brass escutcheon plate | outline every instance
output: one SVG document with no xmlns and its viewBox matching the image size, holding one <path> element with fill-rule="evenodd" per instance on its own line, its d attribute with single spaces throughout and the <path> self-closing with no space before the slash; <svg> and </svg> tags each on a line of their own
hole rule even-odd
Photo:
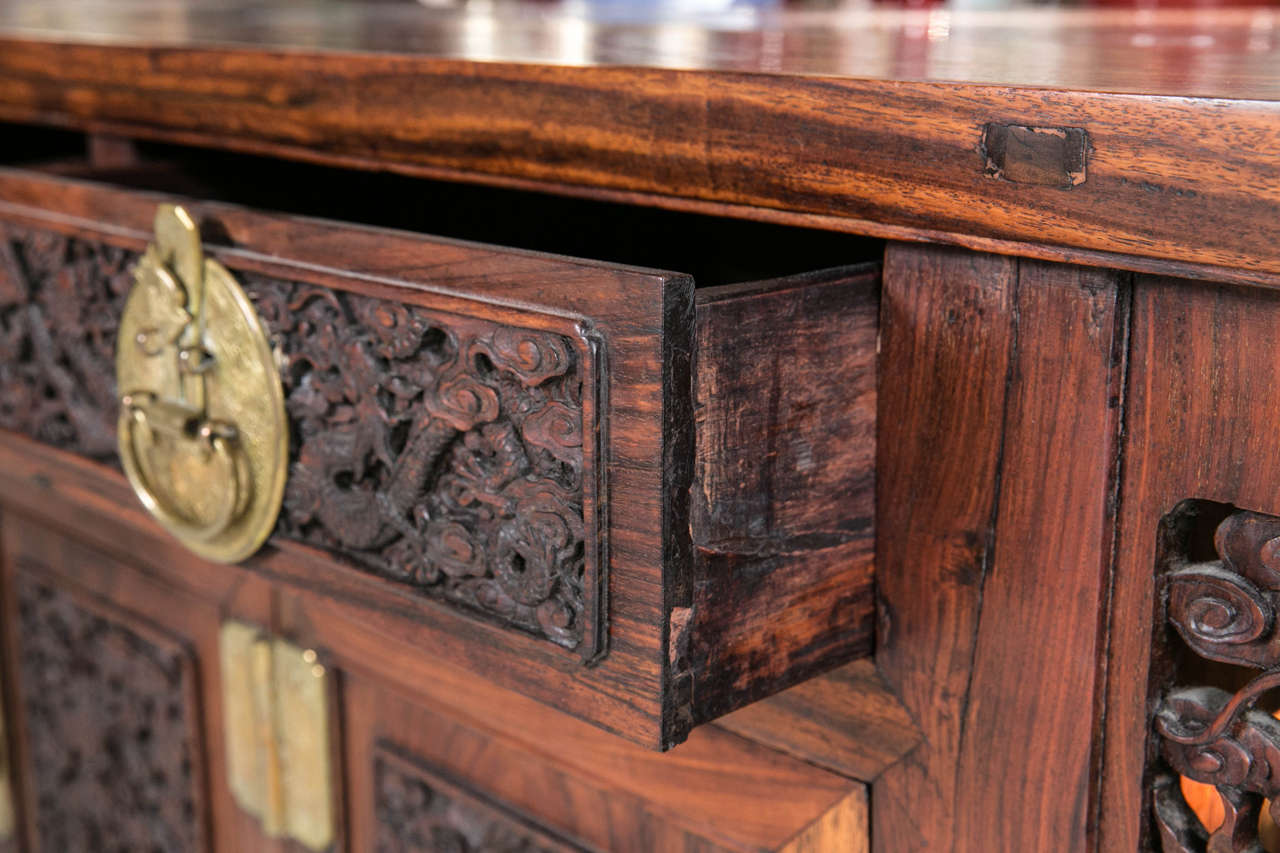
<svg viewBox="0 0 1280 853">
<path fill-rule="evenodd" d="M 117 347 L 117 384 L 121 397 L 118 437 L 122 464 L 136 494 L 154 517 L 189 549 L 207 559 L 229 563 L 246 559 L 262 545 L 275 525 L 287 477 L 288 429 L 281 381 L 268 335 L 250 300 L 223 265 L 204 256 L 198 231 L 191 217 L 180 207 L 161 205 L 155 219 L 155 238 L 134 270 L 135 282 L 124 307 Z"/>
</svg>

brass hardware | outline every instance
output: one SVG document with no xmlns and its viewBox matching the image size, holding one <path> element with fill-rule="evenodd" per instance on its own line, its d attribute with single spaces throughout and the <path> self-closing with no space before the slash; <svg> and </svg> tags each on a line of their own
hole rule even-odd
<svg viewBox="0 0 1280 853">
<path fill-rule="evenodd" d="M 0 842 L 6 842 L 13 837 L 15 830 L 15 820 L 14 807 L 10 774 L 11 770 L 9 757 L 3 708 L 0 706 Z"/>
<path fill-rule="evenodd" d="M 224 563 L 245 559 L 260 547 L 275 525 L 287 476 L 288 433 L 282 385 L 268 336 L 249 299 L 221 263 L 204 257 L 196 225 L 182 208 L 163 204 L 156 213 L 155 238 L 134 271 L 135 281 L 121 319 L 117 352 L 117 383 L 122 392 L 119 425 L 119 447 L 123 467 L 138 497 L 161 524 L 198 555 Z"/>
<path fill-rule="evenodd" d="M 311 850 L 323 850 L 333 843 L 335 829 L 327 672 L 313 650 L 305 650 L 279 638 L 266 637 L 257 627 L 229 620 L 221 629 L 220 650 L 229 781 L 231 792 L 238 805 L 259 820 L 267 837 L 293 839 Z"/>
</svg>

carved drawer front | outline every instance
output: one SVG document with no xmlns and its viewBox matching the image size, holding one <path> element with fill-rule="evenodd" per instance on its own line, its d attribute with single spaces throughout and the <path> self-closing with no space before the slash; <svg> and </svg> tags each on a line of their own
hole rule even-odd
<svg viewBox="0 0 1280 853">
<path fill-rule="evenodd" d="M 204 244 L 204 255 L 225 266 L 249 298 L 274 352 L 288 420 L 287 480 L 273 534 L 246 567 L 328 598 L 426 656 L 448 660 L 640 742 L 664 748 L 683 739 L 692 726 L 870 650 L 876 303 L 875 270 L 850 268 L 771 282 L 698 290 L 687 276 L 254 211 L 14 171 L 0 171 L 0 427 L 103 465 L 83 470 L 116 490 L 118 400 L 113 367 L 116 351 L 168 333 L 157 325 L 117 342 L 120 317 L 159 204 L 182 204 Z M 203 355 L 219 370 L 215 331 L 204 329 Z M 119 510 L 146 536 L 157 530 L 130 510 Z M 9 477 L 10 500 L 26 500 L 20 478 Z"/>
</svg>

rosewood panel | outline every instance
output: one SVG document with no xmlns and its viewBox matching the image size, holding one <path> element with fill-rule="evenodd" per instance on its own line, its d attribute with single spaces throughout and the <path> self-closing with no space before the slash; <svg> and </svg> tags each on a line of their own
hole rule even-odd
<svg viewBox="0 0 1280 853">
<path fill-rule="evenodd" d="M 695 730 L 686 744 L 660 755 L 596 730 L 562 714 L 437 665 L 429 679 L 421 671 L 392 685 L 372 669 L 362 647 L 352 650 L 345 686 L 353 844 L 358 849 L 375 849 L 376 839 L 424 835 L 429 826 L 471 837 L 515 833 L 535 847 L 628 851 L 778 851 L 806 833 L 819 840 L 821 850 L 859 850 L 857 840 L 867 836 L 864 786 L 709 726 Z M 424 801 L 423 784 L 460 806 L 449 816 Z M 313 635 L 332 641 L 352 630 L 319 624 Z M 418 805 L 408 810 L 402 806 L 405 786 Z M 314 631 L 299 620 L 301 637 Z M 832 831 L 828 823 L 838 823 L 846 834 Z"/>
<path fill-rule="evenodd" d="M 1144 765 L 1152 745 L 1152 705 L 1148 700 L 1157 609 L 1157 570 L 1161 544 L 1160 521 L 1184 500 L 1194 499 L 1270 515 L 1280 515 L 1280 458 L 1276 456 L 1272 413 L 1280 409 L 1280 361 L 1276 360 L 1275 333 L 1280 324 L 1280 296 L 1271 291 L 1181 279 L 1138 277 L 1135 286 L 1123 484 L 1111 622 L 1108 689 L 1104 733 L 1106 772 L 1102 778 L 1099 849 L 1132 850 L 1156 841 L 1150 790 L 1144 789 Z"/>
<path fill-rule="evenodd" d="M 1273 221 L 1280 199 L 1272 175 L 1280 142 L 1275 103 L 1251 98 L 1210 100 L 1169 95 L 1118 94 L 1106 85 L 1082 91 L 953 83 L 620 67 L 579 67 L 467 61 L 425 56 L 235 48 L 188 44 L 181 51 L 137 44 L 81 44 L 8 37 L 0 49 L 0 117 L 238 149 L 344 165 L 545 188 L 757 218 L 777 217 L 896 239 L 948 241 L 1005 252 L 1057 252 L 1104 265 L 1208 264 L 1274 283 L 1280 272 L 1280 254 L 1262 222 Z M 1088 162 L 1078 186 L 1015 182 L 1016 170 L 989 175 L 982 133 L 991 124 L 1084 135 Z M 1075 160 L 1048 167 L 1066 174 Z"/>
<path fill-rule="evenodd" d="M 922 736 L 910 713 L 890 690 L 871 659 L 864 659 L 801 683 L 718 719 L 716 725 L 840 774 L 870 782 L 921 744 Z"/>
<path fill-rule="evenodd" d="M 383 743 L 373 752 L 374 816 L 376 822 L 375 839 L 372 849 L 378 853 L 427 853 L 438 850 L 448 850 L 460 853 L 562 853 L 583 849 L 562 842 L 479 794 L 465 789 L 461 784 L 402 755 L 391 744 Z"/>
<path fill-rule="evenodd" d="M 876 663 L 920 726 L 925 741 L 903 761 L 880 775 L 873 792 L 877 849 L 886 851 L 1088 849 L 1097 775 L 1095 720 L 1099 719 L 1105 642 L 1098 622 L 1106 604 L 1129 300 L 1124 275 L 944 250 L 894 247 L 889 252 L 884 275 L 879 432 L 877 564 L 883 619 Z"/>
</svg>

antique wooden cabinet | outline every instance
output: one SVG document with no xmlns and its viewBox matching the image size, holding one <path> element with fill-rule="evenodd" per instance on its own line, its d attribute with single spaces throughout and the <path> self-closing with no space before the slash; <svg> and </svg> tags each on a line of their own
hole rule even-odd
<svg viewBox="0 0 1280 853">
<path fill-rule="evenodd" d="M 802 3 L 691 9 L 572 3 L 118 2 L 2 3 L 0 23 L 0 851 L 1035 850 L 1280 851 L 1269 799 L 1280 793 L 1280 625 L 1280 480 L 1271 414 L 1280 409 L 1280 16 L 1273 10 L 901 9 Z"/>
</svg>

